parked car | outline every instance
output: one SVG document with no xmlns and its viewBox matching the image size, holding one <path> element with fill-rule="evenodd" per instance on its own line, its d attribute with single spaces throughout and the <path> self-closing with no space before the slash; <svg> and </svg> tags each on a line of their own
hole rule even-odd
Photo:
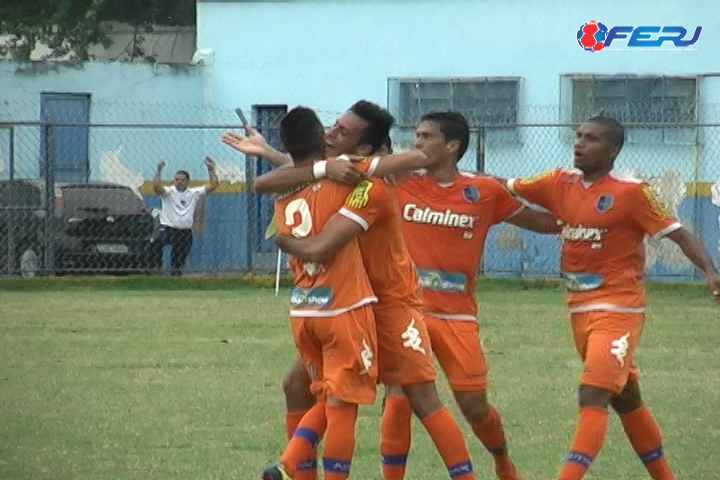
<svg viewBox="0 0 720 480">
<path fill-rule="evenodd" d="M 21 275 L 29 277 L 41 272 L 52 273 L 106 273 L 155 271 L 161 267 L 162 252 L 151 242 L 155 231 L 155 221 L 140 198 L 128 187 L 111 183 L 55 184 L 53 209 L 48 209 L 45 199 L 45 184 L 30 180 L 0 181 L 0 272 Z M 53 213 L 47 218 L 47 211 Z"/>
</svg>

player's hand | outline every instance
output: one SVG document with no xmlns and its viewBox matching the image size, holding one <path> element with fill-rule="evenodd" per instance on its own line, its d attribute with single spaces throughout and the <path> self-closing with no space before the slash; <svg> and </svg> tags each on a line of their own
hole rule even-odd
<svg viewBox="0 0 720 480">
<path fill-rule="evenodd" d="M 706 277 L 706 284 L 713 298 L 716 302 L 720 303 L 720 276 L 714 274 Z"/>
<path fill-rule="evenodd" d="M 205 157 L 204 162 L 204 163 L 208 169 L 213 170 L 211 169 L 215 169 L 216 165 L 215 161 L 209 157 Z"/>
<path fill-rule="evenodd" d="M 384 182 L 394 187 L 398 187 L 399 183 L 395 175 L 388 175 L 384 177 L 383 178 Z"/>
<path fill-rule="evenodd" d="M 270 148 L 267 142 L 263 136 L 249 124 L 244 127 L 246 132 L 245 136 L 229 131 L 222 135 L 221 141 L 232 148 L 242 153 L 257 156 L 263 156 Z"/>
<path fill-rule="evenodd" d="M 352 166 L 351 162 L 336 159 L 327 161 L 326 170 L 327 178 L 337 183 L 353 186 L 368 178 L 365 174 Z"/>
<path fill-rule="evenodd" d="M 159 162 L 158 163 L 157 167 L 158 171 L 160 171 L 166 166 L 166 162 L 164 160 Z"/>
</svg>

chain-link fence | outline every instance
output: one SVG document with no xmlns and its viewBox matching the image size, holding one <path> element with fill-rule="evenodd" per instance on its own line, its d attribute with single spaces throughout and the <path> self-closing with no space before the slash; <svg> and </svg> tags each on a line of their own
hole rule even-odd
<svg viewBox="0 0 720 480">
<path fill-rule="evenodd" d="M 251 193 L 252 178 L 271 169 L 265 161 L 241 155 L 219 142 L 223 132 L 240 127 L 233 110 L 161 105 L 116 104 L 100 109 L 93 104 L 92 120 L 81 110 L 43 112 L 41 121 L 0 121 L 0 274 L 133 273 L 170 271 L 174 260 L 159 225 L 163 206 L 152 184 L 159 160 L 167 162 L 162 185 L 170 186 L 177 170 L 187 171 L 191 188 L 209 183 L 204 157 L 214 158 L 220 187 L 194 207 L 192 234 L 170 242 L 177 248 L 190 248 L 184 271 L 220 273 L 274 271 L 278 255 L 274 243 L 263 236 L 272 215 L 272 197 Z M 707 251 L 717 260 L 720 256 L 720 123 L 634 123 L 630 127 L 626 145 L 616 165 L 620 170 L 628 170 L 652 183 L 666 202 L 702 240 Z M 566 122 L 483 124 L 471 116 L 471 143 L 460 167 L 504 177 L 529 175 L 548 168 L 572 165 L 573 124 Z M 505 224 L 492 229 L 481 270 L 487 275 L 558 277 L 559 240 L 554 236 L 540 236 Z M 649 242 L 650 275 L 673 278 L 693 278 L 693 270 L 677 249 L 668 242 Z M 278 122 L 288 107 L 281 105 L 263 105 L 248 109 L 248 116 L 271 144 L 279 147 Z M 412 126 L 402 124 L 392 132 L 395 148 L 411 148 L 413 140 Z M 322 120 L 330 126 L 339 112 L 320 112 Z"/>
</svg>

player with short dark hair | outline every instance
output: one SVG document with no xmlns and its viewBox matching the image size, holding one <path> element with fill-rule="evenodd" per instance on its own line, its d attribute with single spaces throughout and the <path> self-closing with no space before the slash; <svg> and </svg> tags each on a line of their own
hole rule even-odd
<svg viewBox="0 0 720 480">
<path fill-rule="evenodd" d="M 262 480 L 289 480 L 296 477 L 296 472 L 302 460 L 312 453 L 320 437 L 325 434 L 323 457 L 326 480 L 342 480 L 349 476 L 355 441 L 355 427 L 359 405 L 374 402 L 377 377 L 377 342 L 373 311 L 370 304 L 377 302 L 365 270 L 357 238 L 362 229 L 356 228 L 345 239 L 345 244 L 337 254 L 321 263 L 290 259 L 290 264 L 295 280 L 295 287 L 290 296 L 291 328 L 300 359 L 311 377 L 311 392 L 321 398 L 301 419 L 279 465 L 274 465 L 263 471 Z M 353 188 L 326 181 L 321 181 L 278 199 L 275 206 L 275 218 L 280 232 L 301 238 L 317 232 L 334 217 Z M 280 135 L 284 146 L 296 165 L 309 164 L 323 158 L 324 129 L 313 110 L 297 106 L 285 115 L 280 124 Z M 346 215 L 344 221 L 354 223 L 358 220 Z"/>
<path fill-rule="evenodd" d="M 565 461 L 557 479 L 562 480 L 581 480 L 601 449 L 607 431 L 607 408 L 610 404 L 618 414 L 629 441 L 654 480 L 675 480 L 663 452 L 661 435 L 657 423 L 641 398 L 634 355 L 644 324 L 645 294 L 642 282 L 645 254 L 644 239 L 646 235 L 661 238 L 666 237 L 677 243 L 689 260 L 701 270 L 713 297 L 720 302 L 720 278 L 695 238 L 666 207 L 647 183 L 611 171 L 624 142 L 624 127 L 611 117 L 597 116 L 583 123 L 576 129 L 574 144 L 574 165 L 578 171 L 555 169 L 528 179 L 510 179 L 507 184 L 510 191 L 548 209 L 563 222 L 561 267 L 568 295 L 567 299 L 576 348 L 584 363 L 578 395 L 580 410 L 576 432 Z"/>
</svg>

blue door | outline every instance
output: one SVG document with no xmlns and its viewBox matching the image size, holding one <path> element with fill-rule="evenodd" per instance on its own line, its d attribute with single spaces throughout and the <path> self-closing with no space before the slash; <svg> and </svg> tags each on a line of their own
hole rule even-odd
<svg viewBox="0 0 720 480">
<path fill-rule="evenodd" d="M 46 168 L 53 168 L 54 180 L 58 182 L 87 182 L 89 173 L 89 158 L 88 154 L 89 126 L 90 94 L 65 93 L 41 93 L 41 121 L 51 123 L 43 131 L 41 138 L 41 155 L 40 176 L 45 177 Z"/>
<path fill-rule="evenodd" d="M 251 214 L 256 218 L 254 235 L 256 252 L 272 252 L 277 251 L 273 239 L 267 240 L 263 236 L 274 214 L 274 197 L 270 195 L 255 194 L 251 206 L 254 210 Z M 287 112 L 287 105 L 253 105 L 253 112 L 257 131 L 263 135 L 269 144 L 277 149 L 282 149 L 279 131 L 279 122 Z M 272 170 L 272 165 L 265 160 L 259 158 L 255 160 L 255 177 L 259 176 Z"/>
</svg>

